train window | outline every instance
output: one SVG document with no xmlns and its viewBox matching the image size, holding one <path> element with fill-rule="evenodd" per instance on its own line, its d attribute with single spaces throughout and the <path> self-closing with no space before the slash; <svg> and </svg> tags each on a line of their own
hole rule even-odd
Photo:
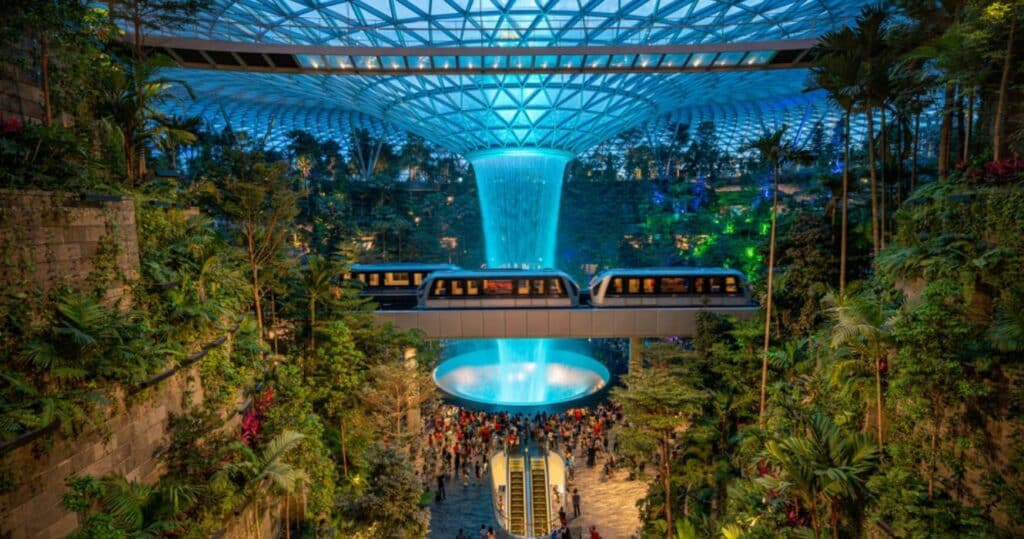
<svg viewBox="0 0 1024 539">
<path fill-rule="evenodd" d="M 636 278 L 629 278 L 628 281 L 628 292 L 631 294 L 640 294 L 640 279 Z"/>
<path fill-rule="evenodd" d="M 531 279 L 532 291 L 532 295 L 537 296 L 543 296 L 545 288 L 543 279 Z"/>
<path fill-rule="evenodd" d="M 447 280 L 443 279 L 437 279 L 434 283 L 433 296 L 447 296 Z"/>
<path fill-rule="evenodd" d="M 521 296 L 530 296 L 530 281 L 526 279 L 521 279 L 516 281 L 517 294 Z"/>
<path fill-rule="evenodd" d="M 485 295 L 494 296 L 498 296 L 511 295 L 513 292 L 513 281 L 510 279 L 503 279 L 499 280 L 493 279 L 483 279 L 483 289 Z"/>
<path fill-rule="evenodd" d="M 655 294 L 655 278 L 643 278 L 643 294 Z"/>
<path fill-rule="evenodd" d="M 416 272 L 412 274 L 413 278 L 413 283 L 416 287 L 423 283 L 422 282 L 424 274 L 420 272 Z"/>
<path fill-rule="evenodd" d="M 736 277 L 729 276 L 725 278 L 725 290 L 727 294 L 739 294 L 739 288 L 738 283 Z"/>
<path fill-rule="evenodd" d="M 451 280 L 451 292 L 453 296 L 460 296 L 464 295 L 465 290 L 464 289 L 464 281 L 455 279 Z"/>
<path fill-rule="evenodd" d="M 380 273 L 367 273 L 368 279 L 368 285 L 371 287 L 380 287 Z"/>
<path fill-rule="evenodd" d="M 663 294 L 685 294 L 689 292 L 689 284 L 688 279 L 680 277 L 662 277 L 660 280 L 660 292 Z"/>
<path fill-rule="evenodd" d="M 384 286 L 409 286 L 410 282 L 409 272 L 384 272 Z"/>
<path fill-rule="evenodd" d="M 698 277 L 694 279 L 694 293 L 701 294 L 705 294 L 707 291 L 705 285 L 706 279 L 702 277 Z"/>
<path fill-rule="evenodd" d="M 722 277 L 709 277 L 710 293 L 713 294 L 722 294 Z"/>
<path fill-rule="evenodd" d="M 473 279 L 466 280 L 467 295 L 474 296 L 479 295 L 479 285 L 477 280 Z"/>
<path fill-rule="evenodd" d="M 557 278 L 548 279 L 548 292 L 549 296 L 556 297 L 561 297 L 565 296 L 565 294 L 562 285 L 561 280 Z"/>
<path fill-rule="evenodd" d="M 619 295 L 623 294 L 624 290 L 623 286 L 622 279 L 617 277 L 612 280 L 612 287 L 614 294 Z"/>
<path fill-rule="evenodd" d="M 356 279 L 365 284 L 366 282 L 366 274 L 361 272 L 356 274 Z"/>
</svg>

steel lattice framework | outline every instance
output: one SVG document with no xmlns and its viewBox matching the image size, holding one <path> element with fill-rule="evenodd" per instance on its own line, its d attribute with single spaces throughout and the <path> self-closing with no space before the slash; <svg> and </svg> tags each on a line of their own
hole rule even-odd
<svg viewBox="0 0 1024 539">
<path fill-rule="evenodd" d="M 663 73 L 624 72 L 448 74 L 353 76 L 185 70 L 174 75 L 186 80 L 198 96 L 197 112 L 217 122 L 260 131 L 270 121 L 284 130 L 299 128 L 336 138 L 354 125 L 410 130 L 459 153 L 502 147 L 544 147 L 579 152 L 631 126 L 660 117 L 686 121 L 712 120 L 726 125 L 732 139 L 783 122 L 828 120 L 833 114 L 819 93 L 806 94 L 806 70 Z M 853 18 L 865 1 L 839 0 L 590 0 L 355 0 L 214 0 L 213 7 L 189 26 L 164 33 L 179 38 L 270 44 L 294 44 L 374 48 L 373 62 L 387 63 L 387 47 L 402 48 L 407 65 L 409 48 L 431 49 L 431 65 L 438 65 L 438 48 L 449 49 L 452 65 L 467 61 L 460 51 L 473 47 L 508 48 L 502 61 L 567 62 L 563 57 L 544 59 L 529 52 L 552 47 L 623 47 L 623 54 L 592 58 L 582 53 L 568 62 L 640 66 L 642 53 L 629 54 L 629 49 L 666 45 L 751 42 L 813 38 Z M 767 62 L 769 57 L 743 53 L 693 53 L 671 60 L 692 65 L 719 62 Z M 484 64 L 489 57 L 473 57 Z"/>
</svg>

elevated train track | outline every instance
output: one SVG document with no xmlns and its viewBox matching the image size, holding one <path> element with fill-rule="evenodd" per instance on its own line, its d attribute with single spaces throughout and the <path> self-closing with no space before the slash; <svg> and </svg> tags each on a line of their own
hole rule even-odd
<svg viewBox="0 0 1024 539">
<path fill-rule="evenodd" d="M 429 339 L 559 338 L 634 338 L 679 336 L 686 337 L 695 335 L 697 314 L 703 310 L 747 320 L 755 316 L 759 308 L 754 305 L 738 306 L 676 307 L 630 307 L 598 309 L 585 307 L 570 308 L 405 310 L 375 311 L 374 316 L 379 323 L 389 322 L 402 329 L 419 329 Z"/>
</svg>

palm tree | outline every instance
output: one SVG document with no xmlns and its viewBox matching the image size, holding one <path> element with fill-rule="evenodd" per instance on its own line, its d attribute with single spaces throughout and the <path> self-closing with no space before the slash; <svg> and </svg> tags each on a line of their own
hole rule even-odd
<svg viewBox="0 0 1024 539">
<path fill-rule="evenodd" d="M 877 442 L 880 447 L 884 444 L 883 432 L 884 422 L 884 414 L 881 378 L 883 367 L 882 361 L 892 326 L 895 320 L 893 312 L 885 308 L 880 298 L 866 292 L 861 294 L 827 295 L 824 300 L 830 307 L 828 311 L 835 321 L 831 334 L 831 348 L 847 347 L 858 353 L 861 358 L 872 362 L 875 373 L 875 393 Z"/>
<path fill-rule="evenodd" d="M 156 146 L 164 153 L 168 167 L 172 170 L 178 170 L 178 155 L 180 146 L 194 144 L 197 140 L 196 133 L 199 129 L 202 121 L 200 117 L 184 117 L 173 115 L 158 114 L 153 118 L 156 124 L 153 130 Z"/>
<path fill-rule="evenodd" d="M 862 107 L 866 117 L 872 216 L 873 254 L 877 257 L 881 243 L 881 233 L 879 220 L 876 157 L 876 148 L 874 140 L 874 109 L 883 107 L 885 99 L 888 94 L 890 64 L 887 52 L 886 28 L 889 18 L 889 10 L 882 4 L 864 6 L 853 29 L 857 47 L 855 53 L 863 67 L 860 94 Z"/>
<path fill-rule="evenodd" d="M 763 426 L 765 413 L 768 364 L 769 360 L 768 355 L 772 311 L 772 307 L 777 216 L 778 212 L 778 186 L 782 165 L 789 163 L 810 163 L 812 156 L 804 150 L 798 148 L 790 142 L 782 141 L 787 127 L 783 126 L 780 130 L 763 136 L 748 143 L 746 148 L 757 151 L 762 161 L 771 165 L 773 181 L 773 198 L 770 237 L 765 325 L 764 334 L 762 366 L 762 377 L 760 391 L 759 425 Z"/>
<path fill-rule="evenodd" d="M 339 275 L 339 270 L 333 262 L 323 256 L 312 255 L 307 258 L 307 263 L 302 272 L 302 289 L 307 298 L 309 319 L 310 349 L 315 349 L 316 317 L 317 305 L 330 298 L 336 277 Z"/>
<path fill-rule="evenodd" d="M 249 500 L 258 502 L 255 512 L 256 533 L 259 538 L 260 528 L 259 517 L 260 513 L 259 502 L 275 494 L 284 493 L 287 505 L 288 496 L 303 484 L 308 483 L 309 478 L 305 471 L 285 461 L 285 456 L 303 440 L 305 436 L 295 431 L 285 430 L 269 441 L 258 454 L 243 443 L 238 445 L 243 458 L 226 466 L 224 471 L 230 473 L 239 473 L 246 478 L 245 490 L 249 496 Z"/>
<path fill-rule="evenodd" d="M 145 172 L 145 154 L 148 142 L 159 138 L 161 132 L 160 121 L 167 118 L 160 110 L 161 105 L 176 97 L 173 91 L 175 87 L 183 88 L 191 98 L 191 89 L 181 81 L 168 78 L 159 74 L 162 69 L 171 65 L 165 57 L 155 56 L 139 62 L 126 63 L 119 69 L 104 70 L 108 75 L 102 82 L 100 116 L 105 118 L 121 149 L 125 163 L 125 169 L 129 183 L 135 185 Z"/>
<path fill-rule="evenodd" d="M 830 99 L 844 112 L 844 147 L 841 208 L 842 213 L 839 288 L 841 294 L 845 291 L 847 270 L 849 168 L 850 170 L 850 119 L 858 91 L 858 84 L 862 77 L 861 70 L 861 63 L 855 55 L 855 35 L 850 28 L 846 27 L 841 30 L 830 32 L 821 38 L 815 48 L 815 65 L 811 68 L 815 85 L 827 91 Z"/>
<path fill-rule="evenodd" d="M 866 482 L 877 468 L 878 452 L 870 438 L 862 433 L 848 433 L 835 424 L 830 418 L 820 413 L 815 413 L 806 426 L 805 434 L 767 442 L 763 457 L 765 461 L 779 472 L 776 477 L 766 476 L 756 481 L 764 487 L 783 495 L 793 495 L 809 513 L 815 537 L 821 537 L 820 510 L 828 509 L 833 539 L 840 537 L 839 524 L 841 513 L 845 511 L 855 528 L 859 528 L 858 510 L 864 503 L 868 493 Z M 852 532 L 850 536 L 860 535 Z"/>
</svg>

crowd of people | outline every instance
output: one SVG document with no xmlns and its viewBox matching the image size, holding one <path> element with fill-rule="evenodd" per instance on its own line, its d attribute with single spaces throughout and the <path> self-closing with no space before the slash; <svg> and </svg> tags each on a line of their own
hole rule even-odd
<svg viewBox="0 0 1024 539">
<path fill-rule="evenodd" d="M 422 476 L 425 486 L 433 488 L 436 502 L 443 503 L 451 486 L 490 485 L 488 470 L 490 456 L 505 449 L 514 454 L 527 449 L 531 452 L 555 451 L 564 457 L 569 481 L 573 482 L 577 465 L 595 466 L 600 456 L 604 462 L 603 474 L 609 475 L 615 463 L 615 440 L 610 428 L 622 419 L 621 407 L 602 402 L 594 408 L 573 408 L 561 413 L 538 412 L 533 414 L 475 411 L 448 404 L 438 407 L 433 415 L 425 418 L 423 431 L 424 443 Z M 552 533 L 552 537 L 569 537 L 569 520 L 580 516 L 580 493 L 575 488 L 572 493 L 553 490 L 552 494 L 555 504 L 561 507 L 559 514 L 560 526 Z M 492 539 L 496 535 L 494 529 L 481 526 L 479 539 Z M 598 537 L 596 529 L 591 529 L 591 537 Z M 572 511 L 572 518 L 565 513 L 567 509 Z"/>
</svg>

